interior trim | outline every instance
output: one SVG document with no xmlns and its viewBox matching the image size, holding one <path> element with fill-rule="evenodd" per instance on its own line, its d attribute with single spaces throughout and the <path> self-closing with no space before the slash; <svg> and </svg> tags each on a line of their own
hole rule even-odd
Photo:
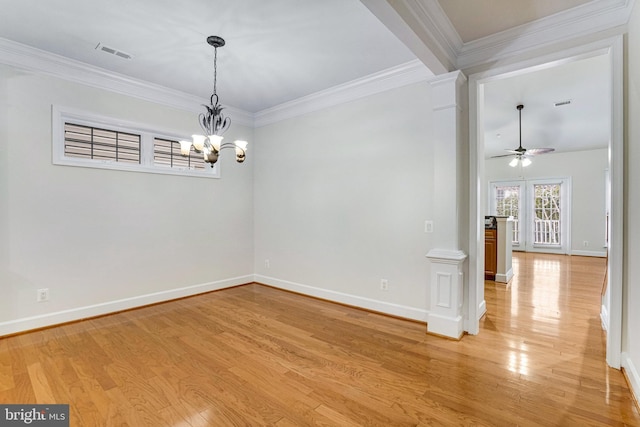
<svg viewBox="0 0 640 427">
<path fill-rule="evenodd" d="M 258 128 L 284 120 L 359 99 L 399 87 L 433 78 L 433 73 L 417 59 L 399 66 L 393 67 L 371 75 L 288 102 L 261 111 L 255 114 L 254 126 Z"/>
<path fill-rule="evenodd" d="M 132 78 L 81 62 L 5 39 L 0 38 L 0 62 L 20 69 L 51 76 L 65 80 L 98 88 L 198 114 L 202 104 L 207 104 L 209 100 L 186 93 Z M 254 128 L 323 109 L 392 89 L 432 78 L 434 74 L 417 59 L 409 62 L 286 103 L 255 113 L 224 105 L 236 124 Z"/>
<path fill-rule="evenodd" d="M 253 274 L 243 276 L 167 290 L 85 306 L 39 315 L 21 318 L 5 322 L 0 322 L 0 337 L 51 326 L 94 317 L 171 300 L 241 285 L 253 282 Z"/>
<path fill-rule="evenodd" d="M 428 310 L 396 304 L 327 289 L 293 282 L 257 274 L 254 277 L 254 282 L 312 297 L 359 308 L 409 320 L 413 320 L 426 323 L 428 318 L 429 312 Z"/>
<path fill-rule="evenodd" d="M 640 408 L 639 402 L 640 402 L 639 395 L 640 397 L 640 376 L 637 369 L 628 353 L 624 352 L 621 357 L 621 363 L 623 372 L 628 382 L 635 401 L 636 406 Z"/>
</svg>

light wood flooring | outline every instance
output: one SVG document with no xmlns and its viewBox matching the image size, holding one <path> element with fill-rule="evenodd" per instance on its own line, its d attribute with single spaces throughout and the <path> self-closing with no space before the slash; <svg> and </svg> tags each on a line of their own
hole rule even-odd
<svg viewBox="0 0 640 427">
<path fill-rule="evenodd" d="M 515 277 L 509 286 L 485 282 L 488 313 L 483 319 L 479 336 L 466 336 L 458 342 L 425 334 L 425 324 L 392 318 L 253 284 L 34 332 L 0 339 L 0 403 L 70 403 L 71 426 L 417 426 L 603 426 L 640 425 L 640 416 L 621 372 L 605 366 L 605 337 L 598 319 L 605 259 L 527 254 L 514 254 Z"/>
</svg>

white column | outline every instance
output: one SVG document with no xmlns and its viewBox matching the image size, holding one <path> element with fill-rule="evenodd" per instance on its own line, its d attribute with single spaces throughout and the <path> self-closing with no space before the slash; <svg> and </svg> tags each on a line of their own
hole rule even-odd
<svg viewBox="0 0 640 427">
<path fill-rule="evenodd" d="M 430 262 L 430 294 L 429 314 L 427 320 L 427 333 L 458 339 L 463 335 L 463 308 L 465 290 L 464 271 L 467 256 L 461 247 L 461 237 L 466 237 L 464 232 L 467 218 L 464 214 L 468 197 L 468 165 L 467 130 L 465 118 L 466 92 L 466 78 L 459 70 L 435 78 L 430 83 L 432 88 L 433 106 L 434 187 L 432 196 L 434 201 L 432 240 L 429 244 L 433 249 L 426 255 Z"/>
<path fill-rule="evenodd" d="M 505 217 L 496 217 L 497 223 L 497 266 L 495 280 L 496 282 L 507 283 L 510 281 L 513 276 L 512 261 L 512 231 L 513 221 Z"/>
</svg>

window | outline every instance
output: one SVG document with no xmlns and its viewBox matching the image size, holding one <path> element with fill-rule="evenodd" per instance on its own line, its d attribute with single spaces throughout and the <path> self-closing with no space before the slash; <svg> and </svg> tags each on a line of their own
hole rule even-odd
<svg viewBox="0 0 640 427">
<path fill-rule="evenodd" d="M 534 244 L 552 246 L 561 244 L 561 223 L 560 184 L 533 184 L 534 208 Z"/>
<path fill-rule="evenodd" d="M 140 135 L 102 129 L 86 126 L 77 125 L 70 123 L 64 123 L 64 150 L 65 156 L 89 159 L 112 160 L 118 162 L 135 163 L 140 164 Z"/>
<path fill-rule="evenodd" d="M 192 150 L 189 156 L 181 156 L 179 141 L 188 137 L 169 131 L 155 130 L 146 125 L 91 114 L 66 108 L 54 106 L 52 110 L 53 136 L 53 164 L 106 169 L 215 178 L 219 178 L 219 168 L 217 164 L 212 167 L 204 161 L 203 156 Z"/>
<path fill-rule="evenodd" d="M 159 166 L 185 168 L 192 170 L 204 170 L 206 166 L 203 155 L 195 152 L 192 146 L 189 156 L 182 156 L 181 154 L 179 141 L 170 140 L 159 138 L 154 138 L 154 165 Z"/>
<path fill-rule="evenodd" d="M 503 216 L 514 216 L 512 241 L 514 249 L 539 252 L 569 253 L 570 243 L 570 212 L 571 182 L 570 178 L 550 178 L 548 179 L 535 179 L 515 181 L 491 182 L 489 205 L 491 214 Z"/>
<path fill-rule="evenodd" d="M 519 219 L 520 193 L 520 185 L 506 185 L 504 186 L 495 186 L 495 191 L 496 195 L 495 199 L 496 205 L 496 215 L 502 216 L 513 217 L 512 243 L 517 246 L 520 242 Z"/>
</svg>

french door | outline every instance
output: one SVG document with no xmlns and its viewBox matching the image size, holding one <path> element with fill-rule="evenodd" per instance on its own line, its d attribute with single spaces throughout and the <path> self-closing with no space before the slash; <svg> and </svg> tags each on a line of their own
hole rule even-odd
<svg viewBox="0 0 640 427">
<path fill-rule="evenodd" d="M 570 178 L 544 179 L 509 181 L 495 181 L 490 183 L 490 211 L 492 215 L 513 217 L 513 227 L 512 244 L 514 250 L 528 251 L 532 252 L 569 253 L 570 241 Z"/>
</svg>

